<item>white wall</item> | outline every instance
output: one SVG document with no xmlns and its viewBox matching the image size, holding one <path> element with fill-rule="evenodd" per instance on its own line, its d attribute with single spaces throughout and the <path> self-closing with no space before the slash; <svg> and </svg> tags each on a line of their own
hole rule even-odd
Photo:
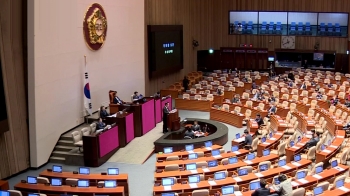
<svg viewBox="0 0 350 196">
<path fill-rule="evenodd" d="M 319 16 L 319 21 L 318 19 L 319 24 L 323 22 L 324 23 L 327 25 L 327 23 L 332 23 L 334 25 L 335 23 L 339 23 L 341 27 L 342 26 L 348 26 L 348 14 L 338 13 L 320 13 Z"/>
<path fill-rule="evenodd" d="M 267 23 L 274 22 L 276 24 L 277 22 L 281 22 L 283 24 L 287 24 L 287 12 L 259 12 L 259 23 L 262 24 L 262 22 L 266 21 Z"/>
<path fill-rule="evenodd" d="M 230 23 L 234 23 L 236 21 L 243 22 L 241 21 L 246 21 L 247 24 L 249 22 L 247 21 L 252 21 L 254 25 L 255 24 L 258 24 L 258 12 L 239 12 L 233 11 L 231 12 L 230 13 Z"/>
<path fill-rule="evenodd" d="M 317 25 L 317 13 L 313 13 L 295 12 L 289 12 L 288 15 L 288 23 L 291 24 L 291 22 L 295 22 L 297 25 L 299 22 L 303 22 L 304 26 L 306 22 L 310 22 L 310 25 Z"/>
<path fill-rule="evenodd" d="M 108 90 L 117 90 L 119 95 L 122 99 L 129 100 L 134 89 L 143 94 L 145 90 L 144 57 L 145 30 L 144 23 L 144 1 L 134 0 L 102 0 L 98 1 L 104 8 L 107 18 L 108 25 L 107 40 L 103 47 L 97 51 L 90 51 L 84 41 L 82 26 L 85 13 L 89 6 L 97 1 L 90 0 L 31 0 L 34 4 L 33 8 L 28 7 L 28 39 L 30 55 L 29 60 L 29 105 L 30 127 L 30 144 L 31 166 L 36 168 L 47 162 L 52 151 L 61 134 L 83 122 L 84 111 L 83 92 L 84 54 L 87 58 L 93 110 L 97 112 L 99 105 L 109 103 Z"/>
</svg>

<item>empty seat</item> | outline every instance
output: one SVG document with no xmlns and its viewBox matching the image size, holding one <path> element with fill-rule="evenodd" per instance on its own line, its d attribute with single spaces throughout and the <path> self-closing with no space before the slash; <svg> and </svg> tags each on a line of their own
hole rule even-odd
<svg viewBox="0 0 350 196">
<path fill-rule="evenodd" d="M 82 145 L 83 147 L 82 135 L 80 131 L 73 131 L 71 135 L 72 135 L 73 142 L 75 146 L 79 147 L 79 151 L 81 151 Z"/>
</svg>

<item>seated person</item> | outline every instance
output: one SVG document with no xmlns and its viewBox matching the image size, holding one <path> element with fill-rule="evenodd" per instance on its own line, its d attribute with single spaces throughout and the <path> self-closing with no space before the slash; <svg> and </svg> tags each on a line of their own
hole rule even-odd
<svg viewBox="0 0 350 196">
<path fill-rule="evenodd" d="M 202 132 L 205 133 L 209 133 L 210 131 L 210 130 L 207 124 L 205 124 L 202 129 Z"/>
<path fill-rule="evenodd" d="M 257 89 L 258 87 L 255 82 L 254 80 L 252 84 L 252 89 Z"/>
<path fill-rule="evenodd" d="M 247 83 L 248 81 L 248 80 L 245 76 L 243 79 L 242 77 L 242 82 Z"/>
<path fill-rule="evenodd" d="M 159 91 L 155 93 L 154 96 L 156 98 L 160 98 L 160 92 Z"/>
<path fill-rule="evenodd" d="M 320 139 L 319 140 L 320 133 L 316 132 L 312 135 L 314 136 L 306 143 L 306 148 L 310 148 L 314 146 L 316 146 Z"/>
<path fill-rule="evenodd" d="M 106 110 L 107 109 L 103 106 L 101 106 L 100 109 L 100 118 L 105 118 L 110 115 Z"/>
<path fill-rule="evenodd" d="M 276 192 L 271 195 L 269 196 L 288 196 L 292 194 L 293 188 L 291 182 L 292 182 L 292 178 L 288 179 L 286 175 L 284 174 L 282 174 L 278 176 L 278 181 L 281 183 L 277 185 L 273 184 L 272 187 L 275 191 Z"/>
<path fill-rule="evenodd" d="M 251 146 L 252 142 L 252 140 L 253 140 L 251 135 L 249 133 L 247 129 L 245 129 L 244 132 L 245 133 L 241 136 L 246 138 L 245 139 L 243 143 L 245 145 Z"/>
<path fill-rule="evenodd" d="M 293 87 L 293 81 L 289 81 L 288 86 L 289 87 Z"/>
<path fill-rule="evenodd" d="M 196 119 L 194 122 L 194 126 L 193 124 L 191 128 L 193 131 L 201 131 L 200 125 L 198 123 Z"/>
<path fill-rule="evenodd" d="M 195 134 L 194 133 L 192 130 L 193 129 L 187 129 L 184 135 L 185 136 L 187 136 L 193 139 Z"/>
<path fill-rule="evenodd" d="M 316 86 L 316 85 L 315 81 L 311 81 L 311 86 Z"/>
<path fill-rule="evenodd" d="M 287 75 L 288 79 L 289 79 L 293 81 L 295 80 L 294 75 L 293 73 L 288 73 L 288 77 Z"/>
<path fill-rule="evenodd" d="M 222 95 L 222 93 L 221 89 L 217 88 L 216 92 L 218 96 L 219 95 Z"/>
<path fill-rule="evenodd" d="M 259 90 L 256 90 L 256 92 L 253 97 L 253 99 L 257 100 L 260 96 L 260 94 Z"/>
<path fill-rule="evenodd" d="M 345 100 L 344 106 L 345 104 L 346 107 L 350 107 L 350 103 L 347 97 Z"/>
<path fill-rule="evenodd" d="M 276 100 L 274 96 L 272 95 L 268 98 L 268 102 L 275 102 Z"/>
<path fill-rule="evenodd" d="M 123 104 L 124 102 L 124 101 L 120 99 L 117 95 L 117 90 L 114 95 L 113 103 L 116 104 Z"/>
<path fill-rule="evenodd" d="M 260 114 L 257 114 L 255 120 L 257 123 L 259 127 L 264 123 L 262 118 L 261 118 Z"/>
<path fill-rule="evenodd" d="M 139 96 L 137 91 L 135 91 L 133 96 L 133 100 L 138 100 L 143 98 L 143 96 L 141 93 Z"/>
<path fill-rule="evenodd" d="M 104 129 L 106 126 L 106 125 L 102 120 L 102 118 L 99 118 L 99 122 L 96 123 L 96 130 Z"/>
<path fill-rule="evenodd" d="M 269 188 L 267 188 L 267 183 L 265 179 L 264 178 L 260 178 L 260 187 L 262 187 L 257 189 L 250 195 L 255 196 L 269 196 L 271 193 Z"/>
<path fill-rule="evenodd" d="M 276 113 L 277 109 L 274 103 L 272 101 L 270 109 L 269 108 L 268 113 L 274 115 Z"/>
<path fill-rule="evenodd" d="M 326 86 L 328 86 L 328 88 L 332 88 L 334 86 L 330 83 Z"/>
<path fill-rule="evenodd" d="M 300 88 L 300 89 L 305 90 L 307 89 L 307 87 L 304 81 L 303 83 Z"/>
<path fill-rule="evenodd" d="M 316 99 L 322 99 L 323 96 L 321 92 L 319 91 L 317 95 L 316 94 Z"/>
<path fill-rule="evenodd" d="M 232 100 L 232 103 L 239 103 L 240 102 L 240 98 L 238 94 L 236 94 Z"/>
<path fill-rule="evenodd" d="M 336 106 L 339 102 L 339 100 L 338 95 L 336 95 L 333 101 L 333 105 Z"/>
</svg>

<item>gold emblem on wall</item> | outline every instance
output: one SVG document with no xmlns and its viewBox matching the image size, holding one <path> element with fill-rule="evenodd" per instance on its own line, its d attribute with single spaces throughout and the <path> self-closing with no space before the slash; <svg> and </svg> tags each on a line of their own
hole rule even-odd
<svg viewBox="0 0 350 196">
<path fill-rule="evenodd" d="M 107 34 L 107 18 L 103 8 L 100 4 L 97 3 L 93 3 L 88 9 L 85 15 L 85 17 L 83 23 L 83 29 L 85 41 L 88 47 L 92 50 L 97 50 L 101 48 L 105 42 Z"/>
</svg>

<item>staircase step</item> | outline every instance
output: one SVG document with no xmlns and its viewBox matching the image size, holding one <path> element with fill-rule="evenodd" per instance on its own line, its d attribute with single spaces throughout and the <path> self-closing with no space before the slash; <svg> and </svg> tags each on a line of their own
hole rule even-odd
<svg viewBox="0 0 350 196">
<path fill-rule="evenodd" d="M 50 162 L 55 163 L 65 164 L 65 159 L 66 158 L 62 157 L 51 156 L 50 158 Z"/>
<path fill-rule="evenodd" d="M 65 157 L 67 155 L 82 156 L 83 156 L 83 153 L 73 153 L 65 151 L 58 151 L 56 150 L 52 152 L 53 157 L 54 156 L 61 157 Z"/>
<path fill-rule="evenodd" d="M 60 140 L 63 140 L 72 141 L 72 136 L 70 135 L 62 135 L 60 138 Z"/>
<path fill-rule="evenodd" d="M 58 146 L 55 146 L 55 150 L 60 151 L 66 151 L 67 152 L 72 150 L 76 147 L 70 146 L 60 145 L 56 145 Z"/>
<path fill-rule="evenodd" d="M 69 140 L 71 141 L 66 140 L 62 140 L 60 139 L 57 144 L 57 145 L 70 146 L 74 147 L 73 141 Z"/>
</svg>

